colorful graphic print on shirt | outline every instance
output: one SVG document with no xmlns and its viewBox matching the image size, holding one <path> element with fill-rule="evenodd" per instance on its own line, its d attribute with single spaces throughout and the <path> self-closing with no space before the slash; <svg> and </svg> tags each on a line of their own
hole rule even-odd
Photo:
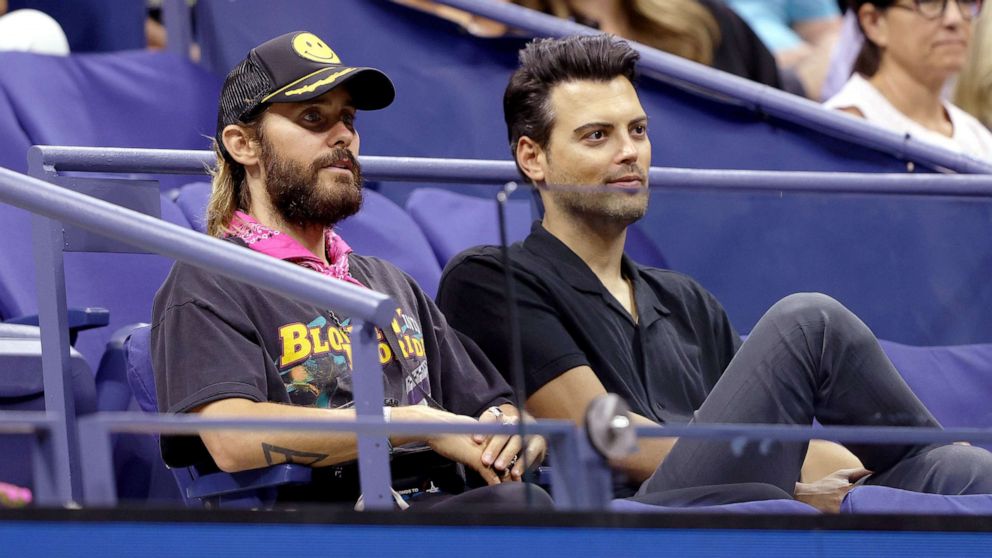
<svg viewBox="0 0 992 558">
<path fill-rule="evenodd" d="M 281 352 L 275 363 L 280 372 L 291 402 L 295 405 L 325 408 L 344 408 L 353 405 L 351 327 L 350 318 L 341 320 L 340 326 L 321 314 L 307 323 L 297 322 L 283 325 L 278 328 Z M 398 310 L 391 324 L 394 336 L 387 336 L 377 328 L 379 364 L 383 366 L 384 384 L 386 403 L 392 405 L 426 404 L 432 399 L 422 329 L 417 319 Z"/>
</svg>

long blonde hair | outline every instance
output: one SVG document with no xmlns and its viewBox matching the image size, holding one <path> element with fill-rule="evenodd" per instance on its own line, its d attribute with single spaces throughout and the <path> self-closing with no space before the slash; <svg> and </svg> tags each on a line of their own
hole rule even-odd
<svg viewBox="0 0 992 558">
<path fill-rule="evenodd" d="M 985 6 L 979 18 L 973 23 L 973 32 L 969 55 L 965 65 L 960 74 L 955 88 L 954 103 L 961 108 L 974 116 L 986 126 L 992 128 L 992 7 Z"/>
<path fill-rule="evenodd" d="M 245 171 L 243 166 L 238 163 L 228 159 L 222 154 L 216 141 L 213 141 L 213 149 L 217 158 L 216 167 L 210 172 L 212 188 L 206 211 L 207 234 L 216 237 L 225 236 L 236 211 L 249 211 L 251 204 L 250 192 L 245 182 Z"/>
<path fill-rule="evenodd" d="M 709 10 L 695 0 L 621 0 L 634 35 L 628 38 L 675 55 L 707 65 L 712 65 L 714 53 L 720 41 L 719 26 Z M 571 18 L 576 15 L 567 0 L 514 0 L 517 4 L 563 18 Z"/>
</svg>

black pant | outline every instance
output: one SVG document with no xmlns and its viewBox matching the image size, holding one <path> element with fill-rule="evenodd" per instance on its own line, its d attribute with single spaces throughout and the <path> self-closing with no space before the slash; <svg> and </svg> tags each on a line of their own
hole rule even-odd
<svg viewBox="0 0 992 558">
<path fill-rule="evenodd" d="M 835 300 L 820 294 L 796 294 L 781 300 L 762 317 L 692 420 L 697 423 L 722 423 L 811 424 L 814 418 L 825 425 L 872 425 L 940 427 L 938 422 L 915 396 L 892 365 L 865 324 Z M 735 455 L 728 442 L 681 438 L 656 472 L 641 487 L 639 494 L 706 485 L 741 483 L 767 483 L 792 494 L 807 450 L 808 443 L 775 443 L 763 453 L 755 443 L 748 444 L 741 455 Z M 922 492 L 949 494 L 992 493 L 992 454 L 982 449 L 964 446 L 872 444 L 851 444 L 847 446 L 873 474 L 867 482 Z"/>
</svg>

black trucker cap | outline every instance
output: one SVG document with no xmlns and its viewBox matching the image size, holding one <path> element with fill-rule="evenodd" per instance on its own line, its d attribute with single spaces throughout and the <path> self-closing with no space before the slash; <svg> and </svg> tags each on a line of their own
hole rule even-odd
<svg viewBox="0 0 992 558">
<path fill-rule="evenodd" d="M 346 83 L 352 96 L 352 103 L 358 110 L 375 110 L 387 107 L 396 96 L 392 81 L 381 71 L 373 68 L 349 66 L 342 63 L 337 54 L 321 39 L 312 33 L 298 31 L 279 36 L 252 49 L 246 58 L 227 74 L 220 96 L 216 138 L 222 152 L 227 155 L 221 139 L 222 130 L 228 125 L 249 122 L 271 103 L 306 101 L 319 96 L 330 90 Z"/>
</svg>

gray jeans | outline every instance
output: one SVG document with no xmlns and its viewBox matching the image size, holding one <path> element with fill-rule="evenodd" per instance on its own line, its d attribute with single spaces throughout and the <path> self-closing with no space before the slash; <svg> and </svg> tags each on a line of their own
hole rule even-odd
<svg viewBox="0 0 992 558">
<path fill-rule="evenodd" d="M 763 316 L 693 418 L 694 423 L 750 423 L 810 425 L 814 419 L 825 425 L 941 426 L 900 377 L 865 324 L 838 302 L 821 294 L 796 294 L 779 301 Z M 680 439 L 654 475 L 642 484 L 639 494 L 697 486 L 738 483 L 768 483 L 792 494 L 806 453 L 808 443 L 775 443 L 763 453 L 755 443 L 748 444 L 741 455 L 735 455 L 727 441 L 706 441 L 686 438 Z M 950 494 L 992 493 L 992 454 L 982 449 L 965 446 L 872 444 L 848 444 L 849 448 L 873 474 L 866 483 L 931 493 Z"/>
</svg>

